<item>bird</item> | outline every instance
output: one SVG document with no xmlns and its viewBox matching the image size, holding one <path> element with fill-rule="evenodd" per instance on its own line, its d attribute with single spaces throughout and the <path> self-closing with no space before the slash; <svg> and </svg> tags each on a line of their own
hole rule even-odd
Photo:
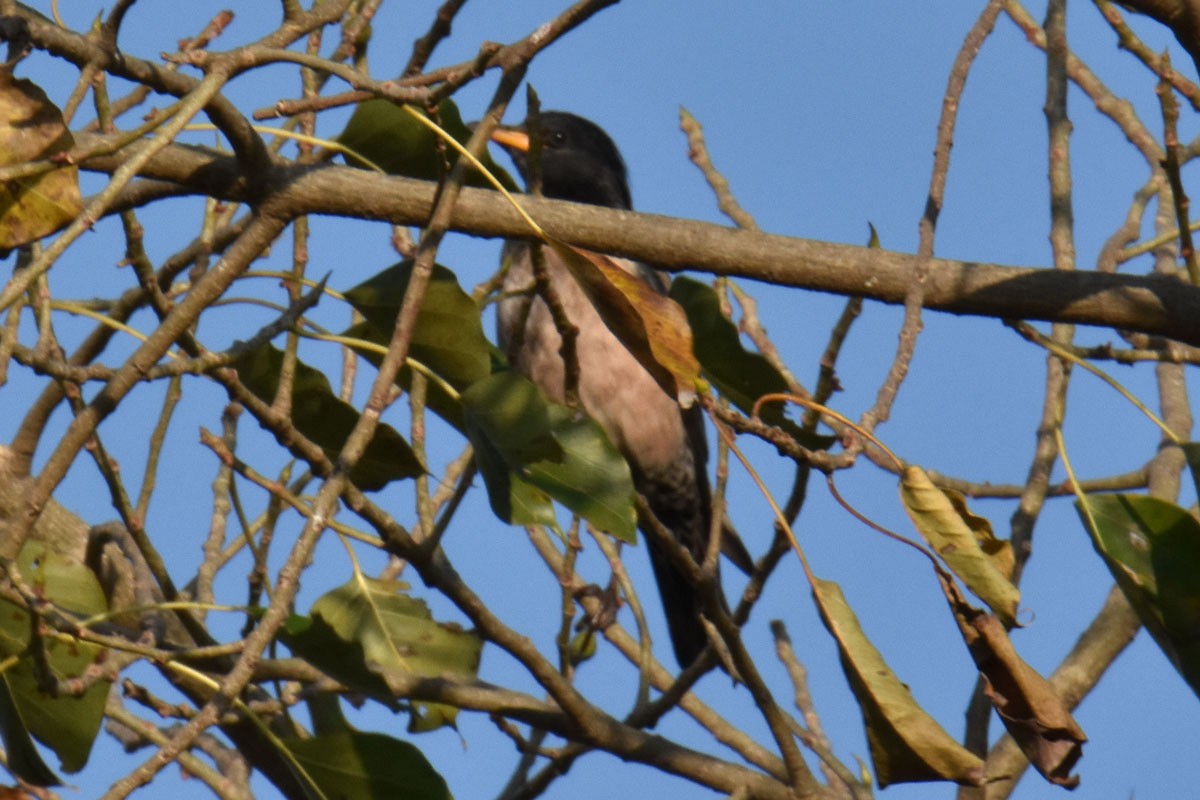
<svg viewBox="0 0 1200 800">
<path fill-rule="evenodd" d="M 543 254 L 551 285 L 569 321 L 577 328 L 578 403 L 600 426 L 630 465 L 635 490 L 642 495 L 654 516 L 699 563 L 703 561 L 712 529 L 711 491 L 707 473 L 707 444 L 702 411 L 696 403 L 684 410 L 612 333 L 554 250 L 545 247 Z M 541 141 L 540 178 L 544 197 L 631 211 L 632 207 L 626 164 L 611 137 L 592 121 L 564 111 L 545 111 L 536 117 L 536 138 Z M 504 251 L 509 262 L 498 310 L 498 339 L 516 370 L 534 382 L 550 400 L 562 403 L 565 397 L 565 373 L 559 332 L 544 301 L 532 292 L 533 275 L 529 244 L 510 240 Z M 708 644 L 697 590 L 650 534 L 644 537 L 661 598 L 674 654 L 681 668 L 692 664 Z M 531 138 L 527 125 L 498 128 L 491 138 L 508 152 L 522 178 L 529 182 L 528 152 Z M 616 263 L 664 294 L 668 285 L 662 274 L 644 264 L 615 258 Z M 735 536 L 723 536 L 723 543 L 737 565 L 747 572 L 751 557 Z M 638 523 L 645 535 L 649 521 L 642 519 Z"/>
</svg>

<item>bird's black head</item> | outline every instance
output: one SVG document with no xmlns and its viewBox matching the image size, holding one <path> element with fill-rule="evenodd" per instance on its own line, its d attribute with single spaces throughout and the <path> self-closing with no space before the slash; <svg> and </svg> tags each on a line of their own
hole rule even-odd
<svg viewBox="0 0 1200 800">
<path fill-rule="evenodd" d="M 542 191 L 546 197 L 623 209 L 632 208 L 625 164 L 617 148 L 607 133 L 589 120 L 567 112 L 547 111 L 539 115 L 537 130 L 542 145 L 541 158 Z M 516 131 L 499 131 L 492 137 L 509 152 L 521 176 L 528 180 L 527 166 L 528 136 L 524 125 Z"/>
</svg>

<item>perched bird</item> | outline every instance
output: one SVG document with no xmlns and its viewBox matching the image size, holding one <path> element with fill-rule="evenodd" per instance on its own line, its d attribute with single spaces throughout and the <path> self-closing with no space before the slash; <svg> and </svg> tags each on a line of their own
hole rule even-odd
<svg viewBox="0 0 1200 800">
<path fill-rule="evenodd" d="M 711 529 L 712 509 L 707 469 L 707 446 L 702 413 L 697 405 L 684 411 L 610 331 L 571 274 L 550 248 L 542 249 L 551 284 L 569 320 L 579 331 L 575 346 L 579 370 L 578 396 L 583 409 L 596 420 L 630 464 L 636 490 L 645 498 L 655 517 L 685 546 L 698 563 L 703 560 Z M 539 116 L 537 133 L 542 146 L 540 165 L 542 192 L 546 197 L 621 209 L 632 208 L 624 161 L 610 137 L 596 124 L 570 113 L 547 111 Z M 534 381 L 551 400 L 564 401 L 564 366 L 560 350 L 561 340 L 547 305 L 530 291 L 533 278 L 529 245 L 511 241 L 505 248 L 511 264 L 504 283 L 505 294 L 498 311 L 499 340 L 517 370 Z M 695 589 L 651 536 L 644 537 L 662 600 L 674 651 L 680 665 L 686 667 L 702 652 L 708 640 L 701 619 L 701 604 Z M 500 129 L 492 137 L 509 152 L 520 174 L 528 181 L 529 133 L 522 128 Z M 663 276 L 645 265 L 614 258 L 624 268 L 664 292 Z M 740 541 L 722 541 L 739 549 L 735 559 L 744 570 L 751 561 Z"/>
</svg>

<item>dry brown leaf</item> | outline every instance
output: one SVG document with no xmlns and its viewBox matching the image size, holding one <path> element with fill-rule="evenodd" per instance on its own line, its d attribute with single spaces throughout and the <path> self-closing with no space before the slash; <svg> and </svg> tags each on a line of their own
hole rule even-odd
<svg viewBox="0 0 1200 800">
<path fill-rule="evenodd" d="M 694 400 L 701 367 L 693 352 L 692 336 L 685 312 L 678 304 L 607 256 L 577 249 L 551 240 L 548 245 L 558 254 L 589 297 L 607 326 L 650 373 L 664 390 L 687 408 Z"/>
<path fill-rule="evenodd" d="M 1070 789 L 1079 784 L 1079 777 L 1071 775 L 1071 770 L 1082 754 L 1082 744 L 1088 740 L 1066 706 L 1047 681 L 1018 656 L 1000 619 L 969 605 L 950 577 L 939 569 L 938 576 L 967 646 L 985 682 L 985 691 L 1008 731 L 1033 766 L 1050 782 Z"/>
<path fill-rule="evenodd" d="M 844 671 L 862 711 L 876 777 L 881 787 L 897 783 L 942 780 L 951 780 L 963 785 L 978 786 L 983 784 L 983 761 L 965 749 L 919 706 L 906 685 L 901 682 L 866 636 L 836 582 L 813 579 L 812 587 L 822 619 L 836 640 Z"/>
<path fill-rule="evenodd" d="M 82 205 L 78 185 L 78 170 L 74 165 L 62 165 L 37 174 L 0 183 L 0 253 L 33 242 L 67 225 L 81 213 Z M 58 109 L 38 86 L 27 80 L 14 80 L 9 70 L 0 70 L 0 166 L 18 165 L 45 159 L 70 150 L 74 143 Z"/>
</svg>

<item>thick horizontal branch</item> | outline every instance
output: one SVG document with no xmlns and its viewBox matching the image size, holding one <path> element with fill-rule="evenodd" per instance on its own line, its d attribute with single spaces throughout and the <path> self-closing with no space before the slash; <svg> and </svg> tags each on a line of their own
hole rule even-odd
<svg viewBox="0 0 1200 800">
<path fill-rule="evenodd" d="M 920 259 L 907 254 L 733 229 L 712 224 L 534 198 L 520 199 L 532 216 L 550 235 L 573 245 L 649 262 L 669 271 L 691 269 L 843 295 L 857 295 L 887 303 L 901 304 Z M 926 307 L 957 314 L 1065 322 L 1137 331 L 1200 346 L 1200 289 L 1171 278 L 1008 266 L 932 258 L 924 292 Z M 328 214 L 419 226 L 427 221 L 436 194 L 435 184 L 336 166 L 300 166 L 277 161 L 260 197 L 273 215 Z M 231 200 L 245 200 L 249 183 L 240 176 L 233 158 L 196 148 L 175 145 L 151 160 L 143 176 L 182 184 L 194 192 Z M 530 232 L 515 210 L 496 192 L 466 189 L 457 202 L 451 228 L 483 237 L 520 237 Z M 128 153 L 85 160 L 84 168 L 109 173 L 128 157 Z"/>
</svg>

